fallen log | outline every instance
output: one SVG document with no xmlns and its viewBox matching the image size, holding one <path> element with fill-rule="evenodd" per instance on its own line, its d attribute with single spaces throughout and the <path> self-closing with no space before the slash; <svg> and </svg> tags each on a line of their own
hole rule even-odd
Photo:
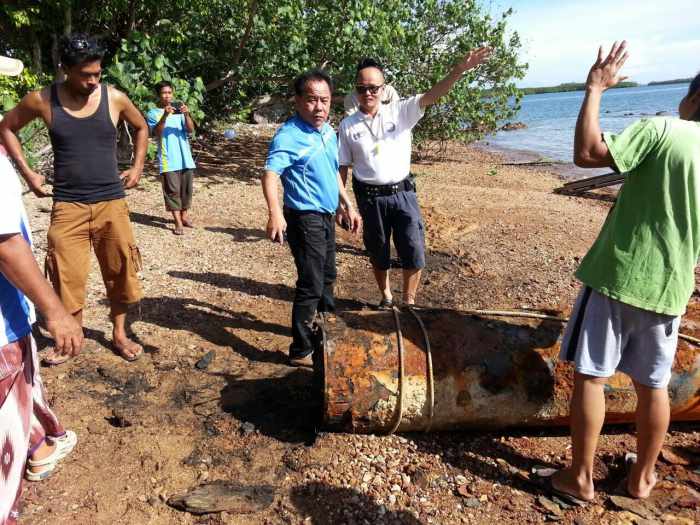
<svg viewBox="0 0 700 525">
<path fill-rule="evenodd" d="M 559 319 L 501 318 L 443 309 L 417 309 L 396 311 L 349 311 L 324 324 L 323 357 L 317 360 L 318 371 L 323 384 L 323 414 L 325 428 L 357 433 L 382 433 L 470 428 L 501 428 L 511 426 L 554 426 L 567 424 L 573 377 L 571 365 L 557 359 L 563 326 Z M 680 340 L 670 387 L 673 420 L 700 420 L 700 349 Z M 606 386 L 606 422 L 611 423 L 633 422 L 636 403 L 635 391 L 629 377 L 615 373 Z"/>
</svg>

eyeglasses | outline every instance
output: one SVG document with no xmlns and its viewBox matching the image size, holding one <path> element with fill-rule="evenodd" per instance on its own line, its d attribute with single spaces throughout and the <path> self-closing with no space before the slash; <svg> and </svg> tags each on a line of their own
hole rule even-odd
<svg viewBox="0 0 700 525">
<path fill-rule="evenodd" d="M 356 85 L 356 90 L 359 94 L 363 95 L 369 92 L 370 93 L 374 95 L 376 95 L 383 86 L 384 85 L 374 86 Z"/>
</svg>

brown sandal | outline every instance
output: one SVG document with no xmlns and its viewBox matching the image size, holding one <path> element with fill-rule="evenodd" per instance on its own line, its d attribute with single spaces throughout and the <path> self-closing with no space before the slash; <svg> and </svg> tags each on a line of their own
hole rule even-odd
<svg viewBox="0 0 700 525">
<path fill-rule="evenodd" d="M 68 355 L 60 355 L 56 354 L 55 349 L 51 349 L 45 354 L 51 354 L 42 356 L 42 363 L 46 366 L 57 366 L 66 363 L 72 357 Z"/>
</svg>

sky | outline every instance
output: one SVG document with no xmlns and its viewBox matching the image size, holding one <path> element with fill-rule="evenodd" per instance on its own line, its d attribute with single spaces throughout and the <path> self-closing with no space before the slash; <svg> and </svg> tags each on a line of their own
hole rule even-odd
<svg viewBox="0 0 700 525">
<path fill-rule="evenodd" d="M 699 0 L 559 0 L 486 0 L 483 5 L 495 15 L 511 7 L 515 10 L 508 25 L 519 34 L 523 44 L 521 52 L 522 60 L 530 64 L 525 78 L 517 83 L 521 87 L 548 86 L 568 82 L 583 82 L 596 56 L 599 44 L 607 51 L 615 40 L 628 40 L 629 57 L 623 69 L 629 80 L 644 84 L 650 81 L 692 77 L 700 70 L 700 19 L 698 15 Z"/>
</svg>

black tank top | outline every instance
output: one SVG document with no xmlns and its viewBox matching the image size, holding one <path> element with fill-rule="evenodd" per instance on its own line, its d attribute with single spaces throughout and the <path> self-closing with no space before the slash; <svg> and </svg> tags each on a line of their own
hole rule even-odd
<svg viewBox="0 0 700 525">
<path fill-rule="evenodd" d="M 68 114 L 60 104 L 57 84 L 52 84 L 51 89 L 51 100 L 52 120 L 49 132 L 54 154 L 54 178 L 53 193 L 55 201 L 92 203 L 126 197 L 123 186 L 119 176 L 117 161 L 117 131 L 110 116 L 107 85 L 101 84 L 101 100 L 98 108 L 90 117 L 78 118 Z"/>
</svg>

